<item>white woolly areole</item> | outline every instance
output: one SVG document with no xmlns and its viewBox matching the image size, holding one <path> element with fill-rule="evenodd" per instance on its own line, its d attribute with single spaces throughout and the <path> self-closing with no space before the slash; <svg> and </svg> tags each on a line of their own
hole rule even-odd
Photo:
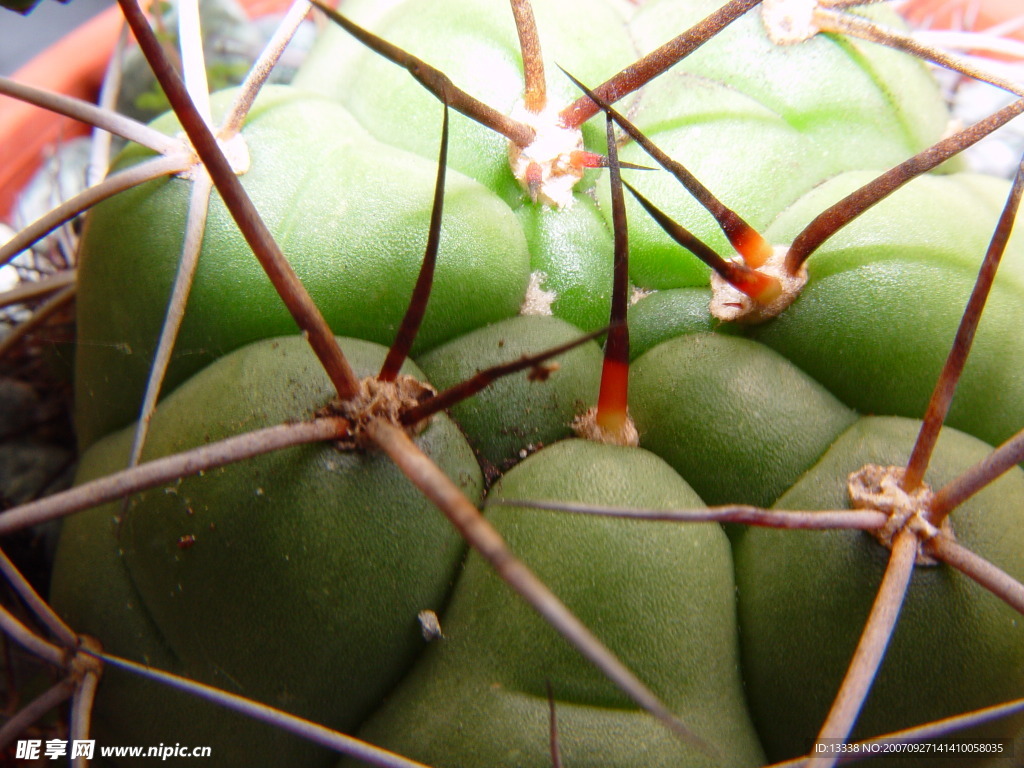
<svg viewBox="0 0 1024 768">
<path fill-rule="evenodd" d="M 912 492 L 905 491 L 900 484 L 906 471 L 904 467 L 868 464 L 849 475 L 847 486 L 852 508 L 881 511 L 890 517 L 882 528 L 870 532 L 879 542 L 891 550 L 896 533 L 905 528 L 912 530 L 921 542 L 926 542 L 940 533 L 940 529 L 928 521 L 926 516 L 934 494 L 926 484 L 922 484 Z M 938 565 L 937 561 L 919 549 L 915 560 L 918 565 Z M 941 532 L 952 538 L 953 532 L 947 516 L 941 526 Z"/>
<path fill-rule="evenodd" d="M 547 273 L 541 270 L 531 272 L 526 293 L 520 309 L 520 315 L 538 315 L 549 316 L 553 315 L 552 305 L 558 296 L 556 292 L 544 290 L 543 285 L 548 277 Z"/>
<path fill-rule="evenodd" d="M 233 172 L 237 175 L 243 175 L 250 169 L 251 159 L 247 144 L 241 133 L 237 133 L 227 139 L 218 136 L 217 141 Z M 201 161 L 178 174 L 179 177 L 191 180 L 195 180 L 199 171 L 205 169 Z M 188 138 L 182 133 L 180 136 L 184 144 L 188 147 Z"/>
<path fill-rule="evenodd" d="M 628 304 L 631 307 L 635 305 L 645 298 L 656 292 L 656 290 L 644 288 L 634 285 L 631 288 Z"/>
<path fill-rule="evenodd" d="M 558 109 L 548 106 L 539 112 L 531 112 L 520 102 L 513 107 L 510 118 L 533 127 L 536 132 L 535 140 L 524 149 L 510 142 L 509 159 L 513 175 L 528 192 L 527 170 L 532 163 L 536 163 L 541 171 L 541 182 L 537 191 L 539 200 L 550 206 L 561 209 L 570 206 L 573 200 L 572 190 L 583 175 L 583 168 L 571 164 L 571 153 L 584 149 L 582 132 L 578 129 L 571 129 L 562 127 Z"/>
<path fill-rule="evenodd" d="M 770 40 L 777 45 L 789 45 L 803 42 L 815 36 L 820 30 L 815 21 L 814 16 L 818 5 L 817 0 L 764 0 L 761 5 L 762 20 Z"/>
<path fill-rule="evenodd" d="M 582 415 L 578 415 L 573 421 L 570 426 L 580 438 L 603 444 L 630 447 L 639 447 L 639 434 L 634 421 L 628 414 L 625 422 L 620 430 L 613 432 L 605 429 L 597 423 L 597 407 L 592 407 Z"/>
<path fill-rule="evenodd" d="M 782 291 L 775 300 L 767 304 L 761 304 L 735 288 L 712 270 L 711 277 L 712 298 L 710 304 L 710 313 L 716 318 L 725 322 L 735 322 L 748 325 L 761 323 L 773 318 L 780 314 L 798 297 L 808 278 L 806 267 L 802 265 L 798 275 L 790 275 L 785 268 L 785 260 L 788 253 L 788 246 L 775 246 L 772 255 L 764 265 L 758 268 L 759 272 L 777 278 L 781 284 Z"/>
</svg>

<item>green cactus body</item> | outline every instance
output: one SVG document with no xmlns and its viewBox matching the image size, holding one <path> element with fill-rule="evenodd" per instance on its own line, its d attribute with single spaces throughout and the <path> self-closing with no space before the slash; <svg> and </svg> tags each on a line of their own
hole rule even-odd
<svg viewBox="0 0 1024 768">
<path fill-rule="evenodd" d="M 59 609 L 74 617 L 79 630 L 103 638 L 110 649 L 141 661 L 173 658 L 171 669 L 347 731 L 365 717 L 411 663 L 419 649 L 418 611 L 441 608 L 464 552 L 459 535 L 385 457 L 316 445 L 279 451 L 134 497 L 123 514 L 115 503 L 71 520 L 63 532 L 52 599 Z M 156 458 L 244 431 L 307 417 L 332 399 L 331 385 L 302 337 L 265 340 L 232 352 L 193 377 L 163 404 L 154 420 L 145 458 Z M 417 441 L 472 499 L 479 499 L 483 480 L 471 450 L 447 417 L 437 416 Z M 219 765 L 251 765 L 265 737 L 255 745 L 239 740 L 219 708 L 203 716 L 214 720 Z M 107 437 L 87 452 L 81 479 L 126 463 L 131 430 Z M 358 373 L 371 374 L 382 364 L 385 350 L 366 341 L 344 340 L 343 348 Z M 113 605 L 81 600 L 80 590 L 95 570 L 114 586 Z M 112 738 L 125 725 L 116 714 L 123 701 L 113 690 L 100 726 Z M 280 745 L 260 759 L 278 765 Z M 143 729 L 159 728 L 139 714 Z M 423 379 L 411 365 L 406 372 Z"/>
<path fill-rule="evenodd" d="M 456 85 L 507 115 L 523 95 L 522 63 L 512 16 L 507 3 L 452 0 L 409 0 L 398 3 L 358 2 L 345 5 L 344 13 L 449 75 Z M 332 27 L 318 42 L 317 48 L 294 83 L 343 102 L 369 131 L 383 140 L 432 159 L 437 155 L 432 137 L 437 134 L 439 106 L 405 71 L 364 48 L 351 55 L 352 41 L 345 32 Z M 614 0 L 593 3 L 582 0 L 543 0 L 532 5 L 545 54 L 549 104 L 560 107 L 579 96 L 573 84 L 553 66 L 553 61 L 587 82 L 598 82 L 633 62 L 638 53 L 625 26 L 628 4 Z M 526 197 L 509 170 L 507 140 L 465 117 L 453 117 L 451 165 L 489 187 L 516 209 L 525 204 Z M 603 129 L 596 123 L 588 129 L 591 148 L 602 152 Z"/>
<path fill-rule="evenodd" d="M 920 63 L 876 45 L 821 36 L 791 48 L 771 44 L 756 11 L 742 17 L 668 73 L 646 87 L 630 112 L 631 118 L 662 150 L 683 164 L 725 204 L 735 208 L 753 227 L 764 228 L 784 209 L 826 179 L 847 169 L 887 169 L 942 137 L 949 117 L 933 82 Z M 631 226 L 631 278 L 640 287 L 660 289 L 707 284 L 708 269 L 683 251 L 630 198 L 626 205 Z M 630 180 L 641 193 L 725 256 L 732 250 L 712 219 L 668 174 L 631 175 Z M 648 51 L 704 18 L 720 5 L 716 0 L 693 2 L 657 0 L 643 4 L 628 25 L 639 50 Z M 639 146 L 626 145 L 620 159 L 650 165 L 650 159 Z M 886 9 L 875 8 L 878 18 L 889 24 L 899 23 Z"/>
<path fill-rule="evenodd" d="M 631 281 L 648 294 L 629 310 L 634 345 L 630 408 L 640 433 L 638 450 L 565 440 L 572 418 L 595 400 L 599 358 L 593 342 L 565 357 L 561 369 L 522 373 L 452 410 L 493 481 L 486 513 L 520 556 L 713 748 L 711 754 L 672 737 L 585 663 L 472 554 L 461 569 L 458 537 L 382 456 L 297 448 L 134 498 L 118 526 L 110 507 L 77 518 L 65 527 L 53 599 L 81 631 L 108 634 L 111 648 L 283 706 L 440 765 L 548 765 L 546 679 L 552 683 L 568 766 L 748 765 L 797 754 L 812 741 L 854 645 L 887 552 L 865 535 L 760 531 L 598 519 L 504 506 L 497 499 L 562 501 L 670 508 L 735 502 L 812 509 L 844 508 L 846 477 L 867 461 L 901 464 L 946 353 L 1007 189 L 1003 181 L 953 173 L 914 180 L 826 242 L 809 260 L 806 290 L 780 317 L 755 328 L 723 324 L 708 314 L 708 270 L 629 202 Z M 622 106 L 642 129 L 776 244 L 785 244 L 830 203 L 939 138 L 947 118 L 934 83 L 920 64 L 880 48 L 829 38 L 776 49 L 750 14 Z M 387 343 L 406 305 L 425 241 L 441 108 L 403 71 L 331 32 L 297 81 L 320 96 L 281 89 L 267 94 L 245 128 L 254 164 L 243 180 L 336 333 Z M 430 380 L 441 387 L 608 323 L 612 244 L 605 179 L 591 171 L 564 210 L 535 206 L 509 173 L 507 140 L 455 116 L 438 275 L 416 357 Z M 267 341 L 291 330 L 290 320 L 217 202 L 168 388 L 181 384 L 158 409 L 146 456 L 161 455 L 262 425 L 306 417 L 330 398 L 330 387 L 299 340 Z M 110 434 L 135 417 L 178 254 L 187 184 L 155 182 L 95 209 L 88 224 L 79 306 L 78 410 L 87 479 L 126 462 L 128 433 Z M 946 567 L 922 568 L 914 575 L 906 618 L 857 735 L 868 735 L 1024 695 L 1021 622 Z M 503 3 L 351 0 L 345 12 L 446 71 L 453 81 L 505 112 L 521 96 L 521 75 L 510 14 Z M 950 418 L 950 428 L 927 481 L 939 484 L 1024 424 L 1023 240 L 1012 240 Z M 586 3 L 549 1 L 535 5 L 546 56 L 593 85 L 715 9 L 714 0 Z M 1022 578 L 1019 506 L 1024 476 L 1016 469 L 951 519 L 971 548 Z M 728 256 L 722 233 L 668 174 L 625 171 L 645 195 Z M 478 463 L 451 423 L 438 416 L 421 438 L 444 469 L 480 501 Z M 142 687 L 113 676 L 100 712 L 145 708 Z M 424 651 L 412 609 L 436 610 L 446 637 Z M 532 273 L 538 300 L 557 318 L 516 317 Z M 386 661 L 356 651 L 380 636 L 396 641 Z M 967 671 L 925 680 L 932 657 Z M 569 101 L 576 93 L 551 69 L 551 98 Z M 228 735 L 230 756 L 223 765 L 256 764 Z M 602 151 L 599 118 L 583 132 L 591 150 Z M 293 765 L 323 765 L 332 758 L 294 751 Z M 109 600 L 85 595 L 82 582 L 110 584 Z M 357 352 L 360 373 L 372 373 L 380 352 Z M 1021 724 L 1008 720 L 985 737 L 1013 738 Z M 634 144 L 624 145 L 622 159 L 650 163 Z M 268 626 L 288 631 L 247 645 Z M 143 226 L 155 250 L 138 253 Z M 358 562 L 351 591 L 340 585 Z M 138 734 L 165 734 L 144 721 Z"/>
<path fill-rule="evenodd" d="M 332 29 L 296 81 L 296 89 L 276 89 L 265 95 L 244 128 L 253 166 L 241 177 L 283 249 L 336 332 L 388 344 L 407 301 L 424 241 L 441 108 L 406 72 L 368 51 L 350 54 L 351 41 Z M 926 146 L 944 127 L 945 114 L 933 83 L 921 67 L 881 50 L 816 40 L 772 57 L 831 79 L 828 87 L 795 88 L 787 98 L 749 63 L 771 46 L 752 16 L 701 50 L 693 75 L 680 68 L 653 83 L 638 102 L 636 119 L 665 150 L 686 162 L 720 197 L 761 226 L 822 180 L 851 167 L 882 167 Z M 518 311 L 531 269 L 540 289 L 553 294 L 550 311 L 589 331 L 607 322 L 611 233 L 599 209 L 579 191 L 568 211 L 555 212 L 533 204 L 510 176 L 507 140 L 461 116 L 454 117 L 450 166 L 489 187 L 499 200 L 457 173 L 450 173 L 438 279 L 418 348 L 422 350 Z M 86 234 L 81 275 L 77 393 L 80 442 L 84 447 L 136 417 L 180 249 L 189 184 L 175 180 L 152 183 L 95 208 Z M 186 320 L 168 376 L 168 390 L 217 357 L 252 340 L 290 332 L 294 326 L 221 204 L 214 203 Z M 449 73 L 455 82 L 503 112 L 510 110 L 522 91 L 514 30 L 501 3 L 404 3 L 390 11 L 371 4 L 353 4 L 350 12 Z M 586 4 L 538 2 L 535 11 L 548 58 L 594 84 L 714 8 L 712 4 L 650 3 L 626 22 L 628 7 L 618 3 Z M 707 269 L 668 241 L 653 222 L 631 209 L 633 232 L 632 280 L 645 289 L 707 284 Z M 682 190 L 666 174 L 641 174 L 635 183 L 657 203 L 686 220 L 715 246 L 723 239 Z M 748 47 L 742 88 L 719 73 L 733 57 L 737 36 Z M 547 76 L 550 104 L 566 104 L 577 95 L 571 83 L 554 69 Z M 755 131 L 759 142 L 749 152 L 699 153 L 709 140 L 740 145 Z M 868 129 L 868 137 L 834 136 L 833 126 L 839 121 Z M 595 120 L 585 126 L 589 148 L 602 152 L 603 133 Z M 300 95 L 300 88 L 335 96 L 344 108 Z M 825 93 L 851 95 L 842 108 L 814 100 Z M 627 147 L 623 158 L 649 164 L 636 147 Z M 137 161 L 141 154 L 129 150 L 121 166 Z M 428 35 L 432 23 L 445 31 Z"/>
<path fill-rule="evenodd" d="M 864 532 L 786 532 L 755 529 L 747 531 L 735 548 L 743 661 L 752 710 L 768 755 L 775 761 L 804 753 L 817 734 L 852 655 L 881 577 L 888 552 Z M 863 738 L 929 722 L 1020 697 L 1024 688 L 1024 629 L 1017 613 L 995 596 L 945 566 L 916 566 L 898 625 L 853 737 Z M 821 460 L 776 503 L 782 509 L 831 509 L 846 503 L 845 474 L 869 463 L 883 465 L 905 463 L 920 425 L 914 420 L 863 417 L 837 440 Z M 1024 474 L 1017 467 L 958 509 L 950 519 L 957 540 L 1021 580 L 1024 575 L 1020 513 Z M 988 446 L 954 430 L 945 430 L 926 480 L 937 488 L 991 452 Z M 1023 727 L 1020 716 L 956 735 L 959 740 L 981 743 L 1010 742 Z M 991 754 L 957 754 L 956 765 L 990 764 Z M 907 766 L 921 762 L 921 755 L 904 759 Z"/>
<path fill-rule="evenodd" d="M 791 363 L 747 340 L 708 333 L 679 337 L 654 348 L 636 360 L 632 403 L 643 445 L 663 457 L 711 503 L 748 503 L 790 510 L 843 509 L 849 505 L 847 478 L 866 464 L 905 465 L 921 425 L 915 419 L 857 416 Z M 732 530 L 746 690 L 768 757 L 774 761 L 797 757 L 810 749 L 837 692 L 874 599 L 889 552 L 863 531 L 786 531 L 755 527 Z M 946 566 L 918 566 L 892 643 L 854 738 L 875 736 L 1019 697 L 1024 690 L 1024 636 L 1016 611 Z M 954 513 L 951 526 L 959 541 L 1018 578 L 1024 573 L 1017 523 L 1024 471 L 1017 468 Z M 990 447 L 963 433 L 946 428 L 925 480 L 937 489 L 988 454 Z M 1021 724 L 1012 719 L 960 738 L 1013 740 Z M 959 757 L 964 765 L 983 763 L 989 756 Z"/>
<path fill-rule="evenodd" d="M 588 408 L 598 390 L 602 357 L 596 344 L 591 342 L 558 358 L 554 370 L 539 377 L 534 372 L 532 383 L 522 375 L 500 380 L 476 396 L 454 407 L 452 413 L 477 451 L 482 462 L 494 472 L 504 471 L 517 463 L 525 454 L 572 435 L 571 424 L 575 417 Z M 533 355 L 577 339 L 581 331 L 566 322 L 551 317 L 517 317 L 463 336 L 420 357 L 417 361 L 434 384 L 442 389 L 468 379 L 480 370 L 528 355 Z"/>
<path fill-rule="evenodd" d="M 338 105 L 279 86 L 263 94 L 243 130 L 253 163 L 241 179 L 289 260 L 336 333 L 390 344 L 411 294 L 426 242 L 435 171 L 434 165 L 414 155 L 375 141 Z M 79 438 L 83 447 L 136 418 L 180 255 L 190 183 L 174 179 L 152 182 L 93 208 L 84 240 L 79 293 L 78 357 L 76 378 Z M 448 178 L 437 284 L 418 345 L 423 349 L 519 311 L 529 268 L 526 242 L 512 212 L 483 187 L 452 171 Z M 204 246 L 168 381 L 168 390 L 219 356 L 257 339 L 293 333 L 296 326 L 221 202 L 215 197 L 207 219 Z M 129 150 L 121 162 L 132 163 L 140 154 Z M 223 93 L 218 103 L 224 108 L 231 94 Z"/>
<path fill-rule="evenodd" d="M 738 671 L 731 554 L 720 526 L 707 524 L 679 527 L 661 525 L 635 526 L 628 521 L 590 518 L 496 504 L 520 499 L 673 508 L 700 506 L 700 499 L 662 460 L 642 450 L 570 440 L 545 448 L 508 472 L 489 494 L 487 515 L 512 548 L 635 672 L 639 673 L 712 751 L 711 755 L 682 740 L 633 704 L 525 605 L 480 558 L 471 554 L 441 625 L 446 637 L 437 641 L 400 690 L 360 734 L 434 766 L 549 766 L 547 680 L 555 700 L 563 758 L 569 764 L 596 766 L 754 766 L 762 760 L 759 743 L 748 718 Z"/>
<path fill-rule="evenodd" d="M 911 182 L 835 235 L 807 262 L 811 280 L 800 298 L 775 322 L 753 329 L 752 337 L 781 352 L 849 405 L 865 413 L 921 416 L 950 346 L 1007 193 L 1006 182 L 968 173 L 948 176 L 926 176 Z M 1016 330 L 1024 320 L 1021 298 L 1024 293 L 1024 237 L 1018 231 L 1006 250 L 947 423 L 991 443 L 1000 444 L 1024 424 L 1024 368 L 1011 361 L 1024 360 L 1024 341 Z M 868 180 L 866 173 L 842 175 L 823 185 L 781 215 L 768 232 L 791 233 L 794 220 L 826 206 L 828 201 Z"/>
</svg>

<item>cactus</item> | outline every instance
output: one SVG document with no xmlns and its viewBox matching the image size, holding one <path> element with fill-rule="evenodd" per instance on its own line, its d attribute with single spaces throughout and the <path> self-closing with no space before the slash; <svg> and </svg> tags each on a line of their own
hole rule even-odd
<svg viewBox="0 0 1024 768">
<path fill-rule="evenodd" d="M 192 73 L 186 88 L 166 68 L 133 0 L 121 5 L 176 112 L 147 127 L 109 122 L 136 142 L 120 154 L 103 189 L 131 188 L 91 206 L 82 239 L 75 386 L 81 462 L 75 490 L 3 513 L 0 530 L 67 514 L 54 567 L 52 641 L 12 633 L 74 680 L 74 735 L 89 709 L 98 743 L 207 743 L 221 765 L 327 765 L 324 745 L 373 764 L 492 765 L 763 765 L 861 740 L 1004 704 L 1004 716 L 967 715 L 965 730 L 937 729 L 966 764 L 986 764 L 1020 732 L 1024 661 L 1020 460 L 1022 239 L 1009 237 L 1021 187 L 958 168 L 956 154 L 1024 109 L 1024 100 L 950 137 L 938 88 L 883 8 L 758 2 L 512 2 L 345 2 L 293 85 L 222 92 L 205 104 Z"/>
</svg>

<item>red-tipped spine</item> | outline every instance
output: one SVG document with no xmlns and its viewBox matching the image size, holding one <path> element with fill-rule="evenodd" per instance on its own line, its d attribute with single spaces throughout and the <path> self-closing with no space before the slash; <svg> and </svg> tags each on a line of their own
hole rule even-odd
<svg viewBox="0 0 1024 768">
<path fill-rule="evenodd" d="M 721 201 L 681 163 L 670 157 L 658 147 L 639 129 L 599 96 L 571 74 L 563 69 L 568 78 L 603 110 L 606 114 L 662 167 L 674 176 L 714 218 L 723 232 L 748 266 L 755 268 L 763 266 L 773 252 L 771 245 L 735 211 Z M 629 163 L 619 167 L 632 167 Z"/>
<path fill-rule="evenodd" d="M 618 359 L 619 353 L 613 354 L 612 339 L 610 335 L 606 347 L 596 417 L 596 422 L 605 431 L 615 434 L 621 432 L 626 425 L 628 418 L 626 405 L 628 390 L 629 362 Z M 625 343 L 628 359 L 628 336 Z M 617 329 L 625 329 L 623 325 Z"/>
<path fill-rule="evenodd" d="M 725 262 L 727 267 L 722 275 L 733 287 L 745 294 L 761 305 L 768 305 L 782 294 L 782 285 L 778 279 L 755 270 L 732 262 Z"/>
<path fill-rule="evenodd" d="M 608 116 L 606 123 L 614 237 L 613 287 L 611 311 L 611 326 L 607 339 L 596 416 L 597 425 L 611 433 L 620 433 L 628 422 L 629 335 L 626 320 L 628 308 L 628 240 L 625 207 L 612 119 Z"/>
<path fill-rule="evenodd" d="M 537 203 L 543 183 L 543 172 L 541 166 L 535 162 L 530 162 L 527 167 L 524 180 L 525 180 L 530 198 L 533 203 Z"/>
<path fill-rule="evenodd" d="M 606 167 L 608 161 L 603 156 L 586 150 L 576 150 L 570 153 L 570 163 L 576 167 L 583 168 L 593 168 Z"/>
<path fill-rule="evenodd" d="M 722 221 L 723 230 L 730 242 L 743 259 L 747 266 L 755 269 L 764 265 L 773 254 L 773 247 L 758 231 L 737 216 L 735 225 L 732 221 Z"/>
<path fill-rule="evenodd" d="M 570 153 L 570 164 L 577 168 L 604 168 L 609 167 L 609 162 L 607 158 L 601 155 L 585 150 L 575 150 Z M 620 169 L 643 170 L 656 170 L 655 168 L 638 164 L 620 161 L 619 164 Z"/>
<path fill-rule="evenodd" d="M 622 182 L 641 205 L 672 239 L 695 255 L 732 286 L 761 304 L 768 304 L 782 293 L 781 281 L 773 277 L 759 272 L 747 266 L 724 259 L 705 243 L 658 208 L 627 182 Z"/>
</svg>

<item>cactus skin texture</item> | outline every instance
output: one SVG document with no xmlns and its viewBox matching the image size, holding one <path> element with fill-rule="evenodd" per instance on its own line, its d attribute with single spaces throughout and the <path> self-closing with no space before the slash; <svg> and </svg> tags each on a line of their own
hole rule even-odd
<svg viewBox="0 0 1024 768">
<path fill-rule="evenodd" d="M 263 92 L 243 131 L 253 163 L 241 178 L 285 253 L 336 333 L 388 344 L 392 341 L 414 283 L 425 245 L 436 164 L 370 138 L 341 106 L 279 86 Z M 176 178 L 145 184 L 92 209 L 84 238 L 80 291 L 76 395 L 79 441 L 83 447 L 136 418 L 179 258 L 191 184 Z M 448 175 L 443 236 L 436 285 L 420 339 L 421 349 L 517 313 L 527 283 L 529 260 L 526 241 L 513 213 L 484 187 L 454 172 Z M 216 199 L 207 218 L 203 250 L 184 322 L 168 374 L 168 390 L 223 354 L 252 341 L 294 332 L 295 326 L 226 210 Z M 136 161 L 142 152 L 128 150 L 120 162 Z M 225 109 L 232 94 L 223 92 L 217 102 Z M 175 124 L 164 119 L 161 126 L 170 130 Z"/>
<path fill-rule="evenodd" d="M 51 599 L 83 632 L 101 637 L 110 652 L 163 661 L 170 670 L 232 689 L 339 729 L 350 730 L 364 718 L 410 665 L 422 643 L 416 616 L 422 609 L 440 610 L 465 550 L 458 534 L 383 455 L 339 451 L 329 444 L 279 451 L 134 497 L 124 513 L 116 502 L 70 520 L 61 537 Z M 258 341 L 220 359 L 191 379 L 162 404 L 154 421 L 145 459 L 167 455 L 239 432 L 305 417 L 331 400 L 331 385 L 302 337 Z M 200 723 L 222 765 L 278 765 L 282 748 L 295 749 L 295 740 L 275 730 L 249 725 L 239 731 L 237 717 L 219 708 L 190 705 L 168 717 L 164 707 L 140 706 L 129 721 L 124 716 L 126 702 L 162 694 L 158 687 L 115 675 L 101 700 L 95 730 L 104 743 L 132 743 L 143 735 L 171 744 Z M 480 499 L 483 478 L 472 452 L 450 419 L 439 415 L 417 439 L 425 451 L 474 499 Z M 79 480 L 112 471 L 126 462 L 132 436 L 130 428 L 104 439 L 85 454 Z M 343 348 L 356 370 L 366 376 L 378 370 L 387 350 L 364 340 L 343 340 Z M 93 584 L 110 585 L 102 601 L 90 595 Z M 299 752 L 316 762 L 318 753 L 305 746 Z M 424 378 L 411 364 L 405 373 Z"/>
<path fill-rule="evenodd" d="M 847 508 L 846 477 L 866 463 L 904 464 L 1006 194 L 1006 182 L 958 171 L 955 162 L 908 184 L 827 241 L 808 261 L 809 285 L 781 316 L 755 328 L 720 323 L 708 315 L 708 270 L 629 201 L 631 282 L 649 294 L 629 309 L 634 351 L 629 406 L 640 432 L 639 449 L 568 440 L 570 420 L 596 399 L 600 357 L 592 341 L 540 376 L 511 377 L 434 420 L 419 439 L 447 473 L 463 485 L 515 551 L 707 743 L 711 751 L 677 740 L 591 668 L 495 576 L 382 457 L 317 446 L 245 463 L 77 517 L 64 526 L 52 599 L 78 630 L 97 635 L 109 649 L 273 703 L 437 766 L 549 766 L 547 682 L 552 686 L 566 766 L 752 766 L 796 756 L 810 747 L 840 684 L 889 553 L 865 532 L 802 532 L 608 520 L 497 503 L 536 500 L 668 509 L 734 503 L 816 510 Z M 621 106 L 652 139 L 778 245 L 787 243 L 826 206 L 938 139 L 949 119 L 933 81 L 920 63 L 878 46 L 821 36 L 797 46 L 774 48 L 750 13 Z M 242 179 L 310 290 L 364 376 L 374 373 L 406 305 L 425 239 L 441 108 L 403 71 L 333 30 L 325 33 L 294 87 L 263 95 L 245 130 L 254 166 Z M 455 115 L 439 267 L 423 334 L 414 351 L 423 379 L 443 388 L 491 365 L 558 344 L 608 323 L 612 243 L 606 178 L 592 170 L 563 211 L 536 206 L 510 176 L 505 139 Z M 330 386 L 299 338 L 281 338 L 291 323 L 219 205 L 214 205 L 187 320 L 145 455 L 152 458 L 263 425 L 307 417 L 330 399 Z M 97 207 L 87 224 L 79 306 L 78 410 L 84 481 L 124 466 L 135 416 L 178 255 L 188 184 L 178 179 L 150 184 Z M 854 737 L 865 737 L 1024 696 L 1024 624 L 1009 608 L 946 566 L 918 566 L 897 632 Z M 1024 425 L 1024 235 L 1011 241 L 927 482 L 939 486 Z M 350 1 L 345 13 L 444 70 L 454 82 L 501 110 L 511 109 L 523 88 L 514 30 L 505 3 L 466 0 Z M 182 740 L 216 744 L 217 765 L 330 766 L 330 754 L 112 672 L 100 688 L 96 737 L 120 744 Z M 715 0 L 628 3 L 539 0 L 534 6 L 547 56 L 592 85 L 714 10 Z M 1017 467 L 950 518 L 958 539 L 1018 579 L 1024 578 L 1023 473 Z M 628 176 L 650 200 L 727 254 L 722 233 L 667 173 Z M 553 318 L 515 317 L 532 273 L 553 296 Z M 417 635 L 416 612 L 436 609 L 444 635 L 428 646 Z M 1011 718 L 964 738 L 1013 739 L 1023 724 Z M 573 87 L 548 65 L 551 98 L 574 99 Z M 588 148 L 603 153 L 600 117 L 583 128 Z M 621 159 L 652 164 L 631 142 Z"/>
</svg>

